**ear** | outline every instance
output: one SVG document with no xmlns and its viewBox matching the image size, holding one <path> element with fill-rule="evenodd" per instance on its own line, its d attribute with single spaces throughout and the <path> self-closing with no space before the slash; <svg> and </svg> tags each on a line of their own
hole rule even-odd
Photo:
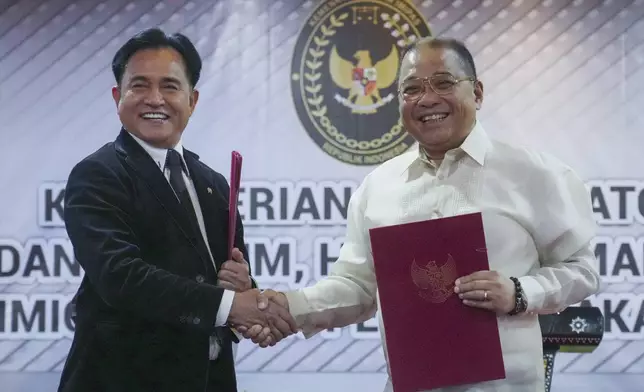
<svg viewBox="0 0 644 392">
<path fill-rule="evenodd" d="M 479 80 L 477 80 L 474 85 L 474 93 L 476 105 L 476 109 L 479 110 L 481 109 L 483 101 L 483 95 L 484 90 L 483 83 Z"/>
<path fill-rule="evenodd" d="M 190 95 L 190 114 L 192 115 L 197 104 L 199 96 L 199 91 L 195 89 L 193 89 Z"/>
<path fill-rule="evenodd" d="M 121 94 L 119 86 L 113 86 L 112 89 L 112 96 L 117 107 L 118 108 L 121 97 Z"/>
</svg>

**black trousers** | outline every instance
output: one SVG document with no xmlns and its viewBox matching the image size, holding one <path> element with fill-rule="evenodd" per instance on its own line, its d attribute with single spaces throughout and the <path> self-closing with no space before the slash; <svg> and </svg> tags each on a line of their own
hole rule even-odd
<svg viewBox="0 0 644 392">
<path fill-rule="evenodd" d="M 232 348 L 231 344 L 226 344 L 227 347 L 222 349 L 217 359 L 209 361 L 208 381 L 207 385 L 206 392 L 238 392 L 235 372 L 234 361 L 232 354 Z"/>
</svg>

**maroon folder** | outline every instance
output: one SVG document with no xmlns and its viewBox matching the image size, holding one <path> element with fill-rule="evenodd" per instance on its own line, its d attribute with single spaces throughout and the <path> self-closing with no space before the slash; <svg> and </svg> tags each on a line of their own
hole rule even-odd
<svg viewBox="0 0 644 392">
<path fill-rule="evenodd" d="M 370 235 L 386 339 L 388 358 L 393 388 L 397 392 L 414 392 L 449 386 L 468 384 L 506 378 L 505 374 L 496 315 L 491 311 L 465 306 L 453 291 L 455 279 L 480 270 L 489 270 L 481 213 L 451 217 L 370 229 Z"/>
<path fill-rule="evenodd" d="M 236 230 L 237 214 L 237 209 L 239 194 L 240 182 L 242 163 L 242 158 L 241 154 L 234 150 L 231 155 L 231 170 L 230 181 L 229 204 L 229 217 L 228 226 L 229 230 L 228 235 L 228 260 L 232 260 L 232 250 L 234 246 L 234 242 Z"/>
</svg>

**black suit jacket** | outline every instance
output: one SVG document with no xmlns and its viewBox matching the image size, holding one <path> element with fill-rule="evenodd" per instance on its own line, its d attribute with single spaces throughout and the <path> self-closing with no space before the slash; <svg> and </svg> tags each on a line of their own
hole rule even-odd
<svg viewBox="0 0 644 392">
<path fill-rule="evenodd" d="M 217 378 L 217 392 L 237 391 L 230 329 L 217 362 L 209 363 L 209 336 L 213 334 L 216 316 L 224 289 L 215 286 L 217 275 L 200 233 L 192 226 L 159 167 L 141 146 L 125 130 L 119 136 L 76 165 L 69 176 L 65 193 L 64 221 L 77 259 L 86 274 L 75 297 L 76 325 L 74 339 L 61 378 L 59 392 L 165 392 L 205 392 L 208 379 Z M 218 267 L 227 257 L 228 200 L 229 188 L 225 178 L 202 163 L 196 154 L 184 149 L 184 158 L 198 194 L 210 248 Z M 246 255 L 242 223 L 238 218 L 235 244 Z"/>
</svg>

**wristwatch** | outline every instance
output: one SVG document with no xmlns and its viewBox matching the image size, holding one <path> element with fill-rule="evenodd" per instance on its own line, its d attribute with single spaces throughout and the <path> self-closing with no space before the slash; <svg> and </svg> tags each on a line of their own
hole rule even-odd
<svg viewBox="0 0 644 392">
<path fill-rule="evenodd" d="M 518 278 L 514 277 L 509 277 L 513 282 L 515 286 L 515 305 L 513 309 L 507 314 L 514 315 L 522 313 L 526 311 L 528 306 L 526 297 L 520 282 Z"/>
</svg>

